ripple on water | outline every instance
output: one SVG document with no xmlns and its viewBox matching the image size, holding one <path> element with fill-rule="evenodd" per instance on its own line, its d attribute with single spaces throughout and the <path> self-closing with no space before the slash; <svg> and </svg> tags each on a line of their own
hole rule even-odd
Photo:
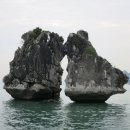
<svg viewBox="0 0 130 130">
<path fill-rule="evenodd" d="M 130 95 L 129 91 L 128 93 L 124 94 L 123 96 L 124 98 L 117 96 L 113 97 L 105 103 L 96 104 L 85 104 L 75 103 L 68 101 L 64 98 L 64 100 L 54 101 L 53 100 L 47 101 L 28 101 L 8 100 L 0 101 L 0 124 L 1 130 L 129 130 L 130 128 L 130 102 L 128 102 L 128 94 Z M 123 100 L 118 100 L 121 99 Z"/>
</svg>

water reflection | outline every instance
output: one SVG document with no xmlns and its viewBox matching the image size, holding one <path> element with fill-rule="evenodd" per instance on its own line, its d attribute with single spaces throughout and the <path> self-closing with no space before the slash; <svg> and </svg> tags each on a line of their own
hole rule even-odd
<svg viewBox="0 0 130 130">
<path fill-rule="evenodd" d="M 50 128 L 52 127 L 57 128 L 57 126 L 59 127 L 62 123 L 63 117 L 63 113 L 61 107 L 61 101 L 42 101 L 44 102 L 38 101 L 25 101 L 9 100 L 11 101 L 6 101 L 4 104 L 4 109 L 3 113 L 5 113 L 4 117 L 5 119 L 6 126 L 10 126 L 9 130 L 14 130 L 14 128 L 18 130 L 29 130 L 27 129 L 36 130 L 46 128 Z"/>
<path fill-rule="evenodd" d="M 30 130 L 44 130 L 42 129 L 49 130 L 87 130 L 85 129 L 92 130 L 105 130 L 116 129 L 120 130 L 120 128 L 124 128 L 128 125 L 126 121 L 126 115 L 127 117 L 126 111 L 126 107 L 122 105 L 114 105 L 103 103 L 105 104 L 86 104 L 68 103 L 67 105 L 63 105 L 62 101 L 34 101 L 36 102 L 30 101 L 23 101 L 11 100 L 9 101 L 3 102 L 3 107 L 2 111 L 4 120 L 4 123 L 6 127 L 6 130 Z M 122 127 L 119 126 L 122 125 Z"/>
<path fill-rule="evenodd" d="M 113 129 L 115 130 L 119 128 L 120 124 L 122 124 L 122 121 L 123 123 L 126 116 L 125 110 L 125 106 L 117 105 L 112 105 L 104 103 L 102 104 L 82 104 L 72 103 L 68 105 L 67 105 L 65 109 L 69 122 L 69 127 L 77 130 L 81 129 L 98 130 L 107 130 Z"/>
</svg>

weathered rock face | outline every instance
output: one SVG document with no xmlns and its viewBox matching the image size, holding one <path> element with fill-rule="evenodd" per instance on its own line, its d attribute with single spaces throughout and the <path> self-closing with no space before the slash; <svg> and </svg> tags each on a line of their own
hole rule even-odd
<svg viewBox="0 0 130 130">
<path fill-rule="evenodd" d="M 5 88 L 8 93 L 13 97 L 17 99 L 24 99 L 28 100 L 33 99 L 49 99 L 58 98 L 60 94 L 61 88 L 60 89 L 61 82 L 61 78 L 63 71 L 61 67 L 60 62 L 67 53 L 68 61 L 68 68 L 67 66 L 68 75 L 66 79 L 66 85 L 65 94 L 70 97 L 73 101 L 82 102 L 103 102 L 107 100 L 111 95 L 118 93 L 125 93 L 123 86 L 128 80 L 127 76 L 122 73 L 119 69 L 113 68 L 109 62 L 98 55 L 96 51 L 92 45 L 89 41 L 87 32 L 83 31 L 78 31 L 76 35 L 73 33 L 69 35 L 67 42 L 63 46 L 63 38 L 57 34 L 52 32 L 40 30 L 42 29 L 37 28 L 32 31 L 30 31 L 22 35 L 22 38 L 24 43 L 22 47 L 17 49 L 15 53 L 14 59 L 10 63 L 10 73 L 6 76 L 5 76 L 3 80 L 5 84 L 4 88 Z"/>
<path fill-rule="evenodd" d="M 124 84 L 127 83 L 128 78 L 119 69 L 112 67 L 112 65 L 105 59 L 99 56 L 98 55 L 96 51 L 92 45 L 89 41 L 87 32 L 83 31 L 78 31 L 76 35 L 73 33 L 69 35 L 67 42 L 65 44 L 65 48 L 68 58 L 68 68 L 67 66 L 68 75 L 66 79 L 66 87 L 65 92 L 66 96 L 70 97 L 71 100 L 79 102 L 103 102 L 107 100 L 111 95 L 119 93 L 123 93 L 126 91 L 123 87 Z"/>
<path fill-rule="evenodd" d="M 19 99 L 47 99 L 60 97 L 59 96 L 61 89 L 60 87 L 61 83 L 61 78 L 63 70 L 62 69 L 60 65 L 60 62 L 64 56 L 63 43 L 63 38 L 57 34 L 52 32 L 52 33 L 48 31 L 43 31 L 39 28 L 37 28 L 32 31 L 30 31 L 26 33 L 22 36 L 24 43 L 22 47 L 17 49 L 13 61 L 10 62 L 10 73 L 6 76 L 5 76 L 3 80 L 5 84 L 4 88 L 5 88 L 8 93 L 13 97 Z"/>
</svg>

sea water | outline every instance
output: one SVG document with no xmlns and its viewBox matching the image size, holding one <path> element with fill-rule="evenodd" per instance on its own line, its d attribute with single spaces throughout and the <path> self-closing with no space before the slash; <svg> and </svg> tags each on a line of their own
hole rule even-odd
<svg viewBox="0 0 130 130">
<path fill-rule="evenodd" d="M 0 130 L 130 130 L 130 87 L 129 85 L 125 85 L 125 89 L 127 89 L 127 92 L 123 94 L 118 94 L 113 96 L 104 103 L 92 103 L 94 104 L 88 103 L 75 103 L 65 96 L 63 90 L 61 93 L 61 97 L 59 101 L 50 100 L 46 101 L 23 101 L 15 100 L 8 95 L 4 89 L 3 91 L 3 85 L 1 85 L 0 94 Z"/>
</svg>

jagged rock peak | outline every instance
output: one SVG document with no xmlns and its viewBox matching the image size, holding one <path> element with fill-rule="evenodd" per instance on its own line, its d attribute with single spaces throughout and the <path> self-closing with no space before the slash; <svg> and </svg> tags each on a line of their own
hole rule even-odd
<svg viewBox="0 0 130 130">
<path fill-rule="evenodd" d="M 77 33 L 77 35 L 85 39 L 85 40 L 89 40 L 88 35 L 88 33 L 87 32 L 83 30 L 79 30 Z"/>
<path fill-rule="evenodd" d="M 22 47 L 17 49 L 15 53 L 14 58 L 10 63 L 10 71 L 8 75 L 4 77 L 3 82 L 4 80 L 4 89 L 13 97 L 17 99 L 24 99 L 28 100 L 33 99 L 47 99 L 58 98 L 60 94 L 61 88 L 60 89 L 61 82 L 61 78 L 63 71 L 61 67 L 60 62 L 66 54 L 68 58 L 68 66 L 67 68 L 68 74 L 66 78 L 66 85 L 65 94 L 70 97 L 73 101 L 82 102 L 103 102 L 107 100 L 111 95 L 118 93 L 125 93 L 123 86 L 128 80 L 127 76 L 121 71 L 119 69 L 115 68 L 105 59 L 99 56 L 89 40 L 87 32 L 81 30 L 76 33 L 71 33 L 68 38 L 65 44 L 63 46 L 63 38 L 56 33 L 48 31 L 45 31 L 39 28 L 33 30 L 26 33 L 22 35 L 23 43 Z"/>
<path fill-rule="evenodd" d="M 84 31 L 78 31 L 77 34 L 70 34 L 65 44 L 66 52 L 68 59 L 68 66 L 67 68 L 68 74 L 66 78 L 66 85 L 65 94 L 69 97 L 74 101 L 83 102 L 103 102 L 107 100 L 111 95 L 118 93 L 123 93 L 126 91 L 123 87 L 124 84 L 127 83 L 127 76 L 123 74 L 123 72 L 116 68 L 112 67 L 112 65 L 105 59 L 99 56 L 98 55 L 95 49 L 89 41 L 88 38 L 88 33 Z"/>
<path fill-rule="evenodd" d="M 79 59 L 84 57 L 85 58 L 87 57 L 85 56 L 90 56 L 94 57 L 97 56 L 97 53 L 95 49 L 91 44 L 88 39 L 88 33 L 82 30 L 81 30 L 76 33 L 78 34 L 72 33 L 68 36 L 68 37 L 67 41 L 64 46 L 65 46 L 66 53 L 68 56 L 68 58 L 72 58 L 75 62 L 75 60 L 79 60 Z"/>
<path fill-rule="evenodd" d="M 4 88 L 5 88 L 8 93 L 13 97 L 19 99 L 47 99 L 59 97 L 61 89 L 60 87 L 61 83 L 61 79 L 62 73 L 63 71 L 61 67 L 60 62 L 64 56 L 63 39 L 63 38 L 56 33 L 42 30 L 43 29 L 37 28 L 33 30 L 26 33 L 22 35 L 23 42 L 24 42 L 22 47 L 17 49 L 15 53 L 14 59 L 10 62 L 10 73 L 6 76 L 5 76 L 3 80 L 5 84 Z"/>
</svg>

